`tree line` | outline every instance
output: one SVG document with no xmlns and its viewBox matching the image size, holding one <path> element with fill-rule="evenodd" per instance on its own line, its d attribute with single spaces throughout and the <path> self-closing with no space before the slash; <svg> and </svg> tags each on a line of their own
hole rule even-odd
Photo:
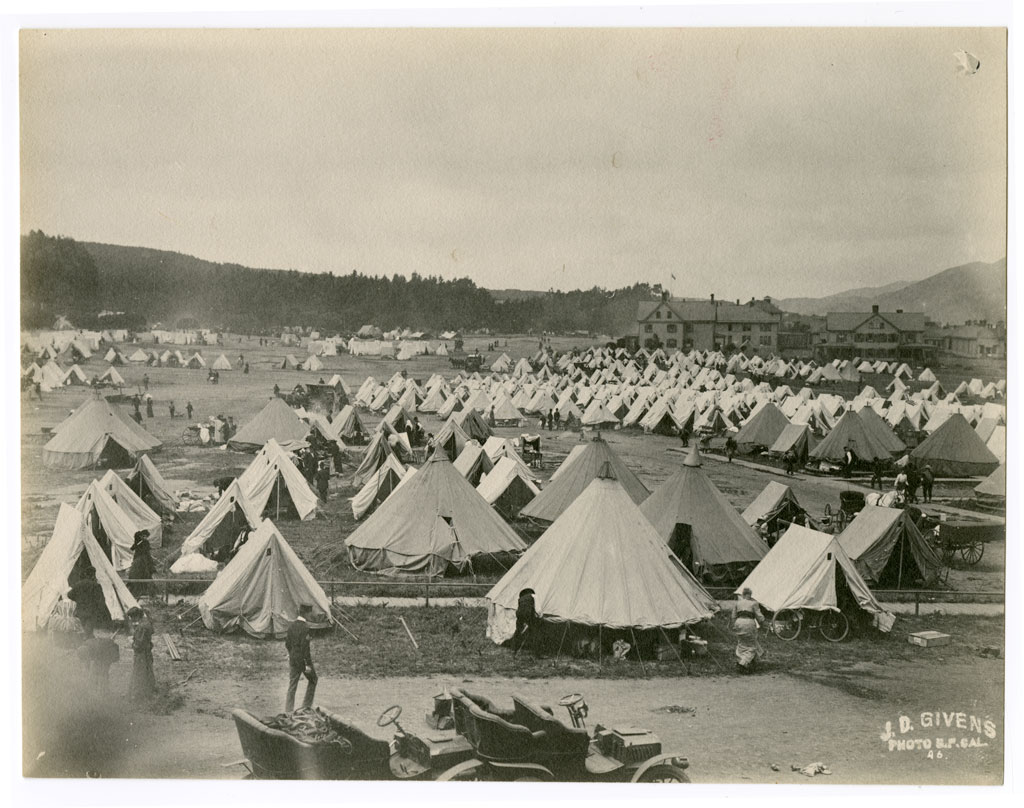
<svg viewBox="0 0 1024 808">
<path fill-rule="evenodd" d="M 417 274 L 380 277 L 353 272 L 342 274 L 263 269 L 207 261 L 176 252 L 84 242 L 34 231 L 22 237 L 22 323 L 24 328 L 49 327 L 58 315 L 67 315 L 77 327 L 139 327 L 160 322 L 165 328 L 188 323 L 247 333 L 270 333 L 286 326 L 311 326 L 330 332 L 351 333 L 368 323 L 386 330 L 397 328 L 428 331 L 488 329 L 499 333 L 525 333 L 586 331 L 614 336 L 635 332 L 637 302 L 658 295 L 660 288 L 642 284 L 611 291 L 596 287 L 586 290 L 556 291 L 500 301 L 468 278 L 450 280 Z M 100 318 L 101 311 L 118 313 Z"/>
</svg>

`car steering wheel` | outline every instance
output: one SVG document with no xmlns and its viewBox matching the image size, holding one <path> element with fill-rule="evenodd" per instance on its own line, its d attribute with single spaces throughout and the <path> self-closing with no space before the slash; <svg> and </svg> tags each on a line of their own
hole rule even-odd
<svg viewBox="0 0 1024 808">
<path fill-rule="evenodd" d="M 377 727 L 385 727 L 393 723 L 396 723 L 402 712 L 402 707 L 398 705 L 393 705 L 385 710 L 377 719 Z"/>
<path fill-rule="evenodd" d="M 572 693 L 560 698 L 557 705 L 567 707 L 576 705 L 583 701 L 583 696 L 579 693 Z"/>
</svg>

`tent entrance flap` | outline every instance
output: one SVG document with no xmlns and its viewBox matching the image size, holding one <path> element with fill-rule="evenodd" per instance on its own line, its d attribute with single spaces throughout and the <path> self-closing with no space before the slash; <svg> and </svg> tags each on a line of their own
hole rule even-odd
<svg viewBox="0 0 1024 808">
<path fill-rule="evenodd" d="M 673 531 L 669 544 L 670 549 L 689 572 L 694 573 L 693 565 L 692 526 L 687 523 L 677 523 Z"/>
<path fill-rule="evenodd" d="M 108 436 L 99 457 L 97 461 L 97 465 L 102 468 L 125 468 L 134 464 L 134 459 L 131 454 L 114 439 Z"/>
</svg>

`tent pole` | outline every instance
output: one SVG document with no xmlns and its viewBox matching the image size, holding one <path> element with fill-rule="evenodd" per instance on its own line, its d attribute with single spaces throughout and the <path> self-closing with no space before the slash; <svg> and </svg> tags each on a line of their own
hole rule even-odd
<svg viewBox="0 0 1024 808">
<path fill-rule="evenodd" d="M 689 670 L 681 655 L 675 645 L 671 643 L 667 634 L 662 626 L 659 626 L 659 629 L 666 640 L 675 653 L 680 663 L 687 675 L 689 675 Z"/>
<path fill-rule="evenodd" d="M 599 667 L 602 667 L 602 652 L 603 648 L 602 639 L 602 630 L 603 626 L 599 623 L 599 641 L 598 645 L 599 657 Z"/>
<path fill-rule="evenodd" d="M 281 476 L 278 472 L 276 483 L 276 509 L 275 522 L 279 521 L 280 511 L 280 480 Z"/>
<path fill-rule="evenodd" d="M 636 648 L 639 662 L 644 676 L 648 675 L 647 674 L 646 669 L 643 663 L 641 650 L 638 643 L 636 639 L 635 632 L 632 626 L 630 628 L 631 635 L 634 641 L 634 647 Z"/>
<path fill-rule="evenodd" d="M 560 654 L 568 628 L 569 623 L 570 622 L 566 621 L 565 626 L 561 640 L 558 649 L 556 653 L 556 663 L 560 658 Z"/>
<path fill-rule="evenodd" d="M 905 540 L 905 531 L 901 531 L 899 564 L 897 584 L 897 588 L 902 588 L 902 579 L 903 563 Z"/>
</svg>

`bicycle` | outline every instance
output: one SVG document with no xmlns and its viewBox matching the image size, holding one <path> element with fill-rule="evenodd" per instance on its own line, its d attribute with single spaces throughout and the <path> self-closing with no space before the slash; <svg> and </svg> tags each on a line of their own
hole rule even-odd
<svg viewBox="0 0 1024 808">
<path fill-rule="evenodd" d="M 773 615 L 770 622 L 770 629 L 781 640 L 792 641 L 798 638 L 806 622 L 810 630 L 817 629 L 828 642 L 840 642 L 849 634 L 849 619 L 840 611 L 830 609 L 821 611 L 797 609 L 783 609 Z"/>
</svg>

